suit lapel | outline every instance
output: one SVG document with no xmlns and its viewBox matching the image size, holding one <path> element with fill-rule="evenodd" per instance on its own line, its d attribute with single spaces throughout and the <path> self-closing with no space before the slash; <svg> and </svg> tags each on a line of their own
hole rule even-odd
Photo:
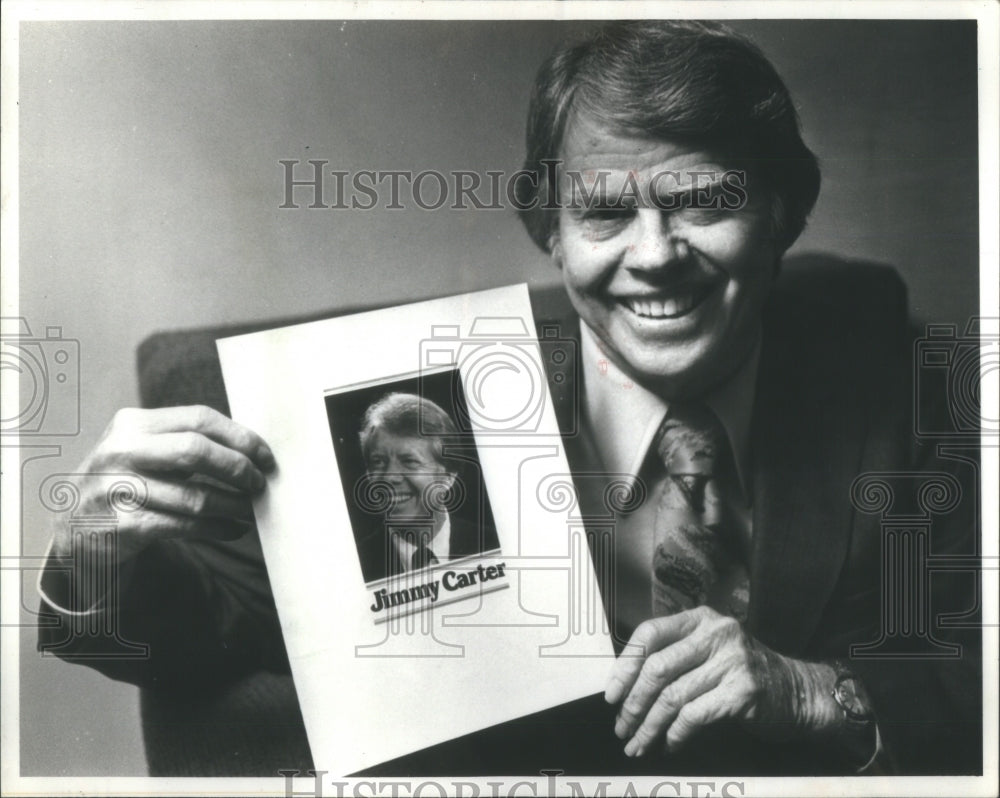
<svg viewBox="0 0 1000 798">
<path fill-rule="evenodd" d="M 480 539 L 479 528 L 463 520 L 452 515 L 451 520 L 450 555 L 454 558 L 477 554 L 483 550 L 483 543 Z"/>
<path fill-rule="evenodd" d="M 579 320 L 562 287 L 531 293 L 533 311 L 550 395 L 571 470 L 575 471 L 586 463 L 587 448 L 582 438 L 584 425 L 582 368 L 579 338 Z"/>
<path fill-rule="evenodd" d="M 750 600 L 748 624 L 753 635 L 780 652 L 799 656 L 806 650 L 838 579 L 848 551 L 853 510 L 849 499 L 851 482 L 859 472 L 866 423 L 858 397 L 861 393 L 850 368 L 853 358 L 836 335 L 804 335 L 815 330 L 836 331 L 843 322 L 816 317 L 813 311 L 800 308 L 765 329 L 752 429 L 754 496 Z"/>
</svg>

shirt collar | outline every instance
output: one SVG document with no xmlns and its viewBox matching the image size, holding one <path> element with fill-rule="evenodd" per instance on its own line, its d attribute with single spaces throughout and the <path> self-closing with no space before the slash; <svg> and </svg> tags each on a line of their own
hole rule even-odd
<svg viewBox="0 0 1000 798">
<path fill-rule="evenodd" d="M 584 384 L 584 404 L 591 435 L 598 455 L 604 468 L 611 472 L 636 478 L 655 436 L 669 408 L 669 403 L 630 378 L 603 353 L 592 330 L 581 320 L 581 349 Z M 745 498 L 750 496 L 749 444 L 751 419 L 760 352 L 759 342 L 751 356 L 730 379 L 704 397 L 703 401 L 715 414 L 725 430 L 734 454 L 742 490 Z"/>
<path fill-rule="evenodd" d="M 435 536 L 426 543 L 428 547 L 440 563 L 450 559 L 450 516 L 446 512 L 443 524 Z M 417 550 L 417 546 L 397 533 L 393 531 L 392 539 L 404 567 L 404 571 L 412 570 L 410 566 L 413 553 Z"/>
</svg>

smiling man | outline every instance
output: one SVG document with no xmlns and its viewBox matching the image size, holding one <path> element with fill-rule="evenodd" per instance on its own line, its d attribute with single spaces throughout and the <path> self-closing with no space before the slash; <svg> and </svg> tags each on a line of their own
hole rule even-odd
<svg viewBox="0 0 1000 798">
<path fill-rule="evenodd" d="M 606 26 L 586 41 L 558 50 L 539 71 L 529 115 L 525 169 L 535 180 L 519 182 L 523 223 L 558 269 L 577 318 L 561 322 L 581 341 L 580 398 L 584 419 L 566 443 L 574 473 L 630 474 L 640 500 L 616 518 L 610 542 L 592 547 L 620 654 L 604 697 L 615 708 L 614 733 L 640 768 L 779 773 L 975 772 L 979 749 L 977 634 L 966 634 L 964 658 L 934 664 L 917 658 L 851 658 L 852 647 L 878 638 L 881 618 L 880 527 L 851 510 L 851 482 L 866 472 L 955 471 L 914 442 L 902 291 L 894 275 L 867 269 L 841 280 L 800 291 L 779 290 L 780 258 L 800 234 L 819 192 L 818 161 L 802 140 L 792 99 L 773 67 L 753 44 L 718 24 L 648 21 Z M 975 551 L 975 525 L 969 502 L 936 533 L 939 550 Z M 969 581 L 940 590 L 937 607 L 975 607 L 974 586 Z M 598 489 L 582 500 L 596 519 L 609 512 Z"/>
<path fill-rule="evenodd" d="M 577 114 L 569 122 L 562 150 L 564 173 L 606 177 L 583 205 L 569 204 L 561 210 L 550 244 L 554 261 L 561 268 L 569 298 L 604 351 L 618 366 L 664 395 L 698 395 L 732 374 L 750 355 L 759 336 L 761 311 L 775 275 L 780 253 L 772 234 L 770 208 L 754 194 L 755 203 L 728 210 L 721 202 L 698 202 L 697 194 L 707 188 L 699 178 L 715 175 L 717 185 L 729 173 L 716 155 L 681 144 L 629 136 Z M 678 176 L 675 188 L 666 199 L 655 192 L 661 175 Z M 638 201 L 621 200 L 632 184 L 638 186 Z"/>
<path fill-rule="evenodd" d="M 375 528 L 359 539 L 358 545 L 364 577 L 367 582 L 425 568 L 451 559 L 481 553 L 483 540 L 476 526 L 448 512 L 449 496 L 459 474 L 445 464 L 443 454 L 444 438 L 458 436 L 455 424 L 444 410 L 428 399 L 413 394 L 390 393 L 371 405 L 365 413 L 359 436 L 370 488 L 383 492 L 385 499 L 384 515 L 374 524 Z"/>
</svg>

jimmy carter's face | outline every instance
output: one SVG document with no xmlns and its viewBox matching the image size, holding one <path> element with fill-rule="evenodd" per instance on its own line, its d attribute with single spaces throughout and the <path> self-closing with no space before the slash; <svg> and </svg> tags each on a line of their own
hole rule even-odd
<svg viewBox="0 0 1000 798">
<path fill-rule="evenodd" d="M 376 430 L 373 435 L 367 464 L 369 474 L 390 484 L 393 493 L 392 502 L 387 514 L 393 518 L 429 518 L 432 510 L 420 500 L 434 492 L 431 487 L 437 485 L 442 491 L 451 486 L 454 478 L 437 459 L 433 445 L 424 438 L 393 435 L 383 430 Z"/>
<path fill-rule="evenodd" d="M 589 187 L 603 171 L 607 174 L 604 203 L 588 208 L 568 208 L 567 180 L 564 176 L 553 257 L 562 270 L 565 286 L 574 307 L 595 333 L 606 355 L 638 381 L 671 398 L 697 395 L 731 374 L 750 354 L 758 336 L 761 310 L 773 281 L 778 256 L 771 232 L 769 200 L 755 195 L 750 175 L 745 182 L 749 201 L 739 210 L 685 208 L 665 211 L 648 202 L 638 207 L 614 207 L 614 201 L 632 177 L 645 198 L 655 174 L 674 173 L 653 181 L 661 205 L 671 207 L 665 195 L 707 183 L 709 178 L 691 172 L 724 174 L 724 167 L 708 153 L 668 141 L 628 138 L 579 117 L 569 124 L 562 152 L 565 172 L 576 171 Z M 725 197 L 732 207 L 735 194 Z"/>
</svg>

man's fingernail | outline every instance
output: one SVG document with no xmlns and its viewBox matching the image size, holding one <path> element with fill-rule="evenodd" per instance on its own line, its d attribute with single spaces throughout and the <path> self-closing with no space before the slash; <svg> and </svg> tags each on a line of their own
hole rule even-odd
<svg viewBox="0 0 1000 798">
<path fill-rule="evenodd" d="M 611 682 L 607 687 L 605 693 L 605 699 L 607 703 L 612 704 L 617 703 L 621 696 L 622 686 L 621 682 L 616 679 Z"/>
<path fill-rule="evenodd" d="M 274 468 L 276 464 L 273 453 L 266 444 L 262 443 L 257 448 L 254 459 L 266 472 Z"/>
<path fill-rule="evenodd" d="M 639 744 L 635 738 L 632 738 L 626 745 L 624 750 L 625 756 L 633 757 L 638 756 L 640 752 L 640 748 Z"/>
<path fill-rule="evenodd" d="M 258 469 L 252 469 L 252 485 L 254 490 L 262 490 L 266 485 L 266 480 L 263 474 Z"/>
<path fill-rule="evenodd" d="M 626 737 L 628 729 L 628 725 L 624 719 L 619 717 L 616 722 L 614 731 L 616 736 L 622 740 Z"/>
</svg>

